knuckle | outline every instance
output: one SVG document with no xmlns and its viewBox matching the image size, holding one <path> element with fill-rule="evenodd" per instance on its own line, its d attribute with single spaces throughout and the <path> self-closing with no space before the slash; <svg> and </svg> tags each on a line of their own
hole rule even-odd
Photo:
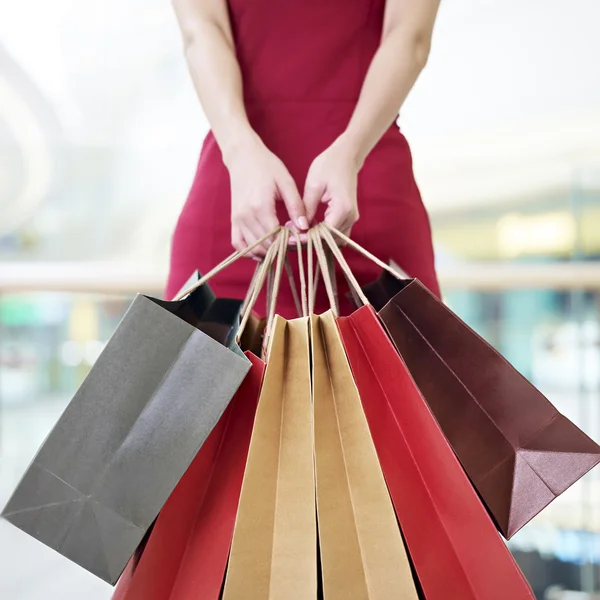
<svg viewBox="0 0 600 600">
<path fill-rule="evenodd" d="M 231 221 L 233 225 L 239 225 L 243 223 L 244 219 L 244 215 L 242 211 L 237 210 L 234 212 L 232 212 L 231 217 Z"/>
</svg>

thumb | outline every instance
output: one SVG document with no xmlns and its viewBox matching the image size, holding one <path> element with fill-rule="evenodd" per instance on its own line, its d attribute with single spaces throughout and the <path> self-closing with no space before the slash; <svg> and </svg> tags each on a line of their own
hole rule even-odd
<svg viewBox="0 0 600 600">
<path fill-rule="evenodd" d="M 322 182 L 315 183 L 308 181 L 305 187 L 304 194 L 304 204 L 307 214 L 308 221 L 312 222 L 317 212 L 319 206 L 322 200 L 326 190 L 326 184 Z"/>
<path fill-rule="evenodd" d="M 341 230 L 344 228 L 345 222 L 344 214 L 339 205 L 335 202 L 331 202 L 328 206 L 325 216 L 324 221 L 329 225 L 336 229 Z"/>
<path fill-rule="evenodd" d="M 278 191 L 286 207 L 289 217 L 297 228 L 302 231 L 308 229 L 308 222 L 304 205 L 294 181 L 289 177 L 281 180 L 277 182 Z"/>
</svg>

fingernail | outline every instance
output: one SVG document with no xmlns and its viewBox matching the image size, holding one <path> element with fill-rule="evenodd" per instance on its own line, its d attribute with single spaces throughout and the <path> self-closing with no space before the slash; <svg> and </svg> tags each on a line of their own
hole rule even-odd
<svg viewBox="0 0 600 600">
<path fill-rule="evenodd" d="M 298 218 L 298 224 L 299 228 L 303 230 L 307 230 L 309 227 L 309 225 L 306 217 L 304 216 L 302 216 Z"/>
<path fill-rule="evenodd" d="M 256 261 L 257 262 L 261 262 L 261 258 L 260 258 L 256 256 L 252 256 L 252 260 Z"/>
<path fill-rule="evenodd" d="M 298 244 L 297 243 L 297 241 L 295 237 L 291 237 L 289 240 L 289 244 L 294 245 Z"/>
</svg>

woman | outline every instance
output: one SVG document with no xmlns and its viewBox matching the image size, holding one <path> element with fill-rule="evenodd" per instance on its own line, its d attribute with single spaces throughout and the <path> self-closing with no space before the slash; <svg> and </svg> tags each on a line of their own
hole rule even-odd
<svg viewBox="0 0 600 600">
<path fill-rule="evenodd" d="M 429 221 L 413 177 L 411 157 L 407 142 L 395 125 L 398 111 L 426 62 L 439 0 L 173 0 L 183 35 L 192 78 L 212 129 L 204 143 L 194 183 L 174 233 L 167 297 L 173 297 L 195 269 L 206 272 L 236 249 L 245 248 L 282 223 L 292 222 L 301 232 L 322 219 L 338 228 L 384 260 L 393 259 L 410 274 L 417 277 L 435 293 L 439 293 L 434 267 Z M 218 295 L 243 298 L 255 264 L 241 259 L 210 282 Z M 378 268 L 350 250 L 347 259 L 360 282 L 367 282 L 378 276 Z M 120 580 L 113 600 L 127 600 L 139 550 Z M 282 289 L 277 311 L 288 318 L 296 315 L 291 291 Z M 317 312 L 327 308 L 327 298 L 322 292 L 316 306 Z M 152 577 L 142 582 L 133 597 L 147 586 L 154 590 Z M 256 259 L 265 253 L 266 245 L 252 253 Z M 165 548 L 164 561 L 174 560 Z"/>
<path fill-rule="evenodd" d="M 196 176 L 173 237 L 170 275 L 165 295 L 172 298 L 195 270 L 206 272 L 232 252 L 230 248 L 243 249 L 281 224 L 291 221 L 300 232 L 322 219 L 346 233 L 383 260 L 392 259 L 438 294 L 429 221 L 414 180 L 409 146 L 395 124 L 399 109 L 426 63 L 439 0 L 173 0 L 194 85 L 211 127 L 201 153 Z M 217 295 L 243 298 L 254 268 L 252 261 L 240 260 L 214 279 L 212 285 Z M 378 277 L 378 268 L 350 250 L 345 255 L 361 284 Z M 278 312 L 288 318 L 296 315 L 291 293 L 284 285 L 278 303 Z M 317 298 L 317 312 L 328 307 L 324 292 Z M 268 241 L 251 254 L 257 259 L 266 252 Z"/>
</svg>

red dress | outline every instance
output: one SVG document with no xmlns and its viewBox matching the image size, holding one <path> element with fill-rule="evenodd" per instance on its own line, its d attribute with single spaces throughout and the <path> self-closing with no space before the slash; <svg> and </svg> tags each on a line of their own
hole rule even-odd
<svg viewBox="0 0 600 600">
<path fill-rule="evenodd" d="M 279 157 L 289 170 L 302 194 L 310 163 L 345 130 L 357 102 L 364 78 L 381 38 L 385 0 L 229 0 L 230 15 L 237 54 L 243 76 L 245 104 L 250 123 L 269 149 Z M 393 259 L 410 275 L 418 278 L 438 295 L 429 220 L 413 175 L 411 154 L 407 142 L 394 122 L 389 128 L 367 158 L 358 178 L 358 198 L 360 217 L 351 234 L 355 240 L 383 260 Z M 165 297 L 171 298 L 197 269 L 205 273 L 232 252 L 230 237 L 230 179 L 215 138 L 210 132 L 204 142 L 191 191 L 178 221 L 172 241 L 171 266 Z M 256 263 L 243 258 L 214 279 L 211 284 L 218 296 L 244 298 Z M 345 254 L 359 282 L 366 283 L 376 278 L 381 270 L 349 248 Z M 289 285 L 283 285 L 277 306 L 279 314 L 288 318 L 297 316 Z M 316 308 L 318 312 L 329 308 L 324 290 L 320 285 Z M 278 214 L 281 224 L 289 220 L 283 202 L 278 202 Z M 340 296 L 347 287 L 340 276 L 339 286 Z M 264 311 L 264 300 L 257 305 L 258 312 Z M 349 303 L 341 309 L 349 311 Z"/>
</svg>

